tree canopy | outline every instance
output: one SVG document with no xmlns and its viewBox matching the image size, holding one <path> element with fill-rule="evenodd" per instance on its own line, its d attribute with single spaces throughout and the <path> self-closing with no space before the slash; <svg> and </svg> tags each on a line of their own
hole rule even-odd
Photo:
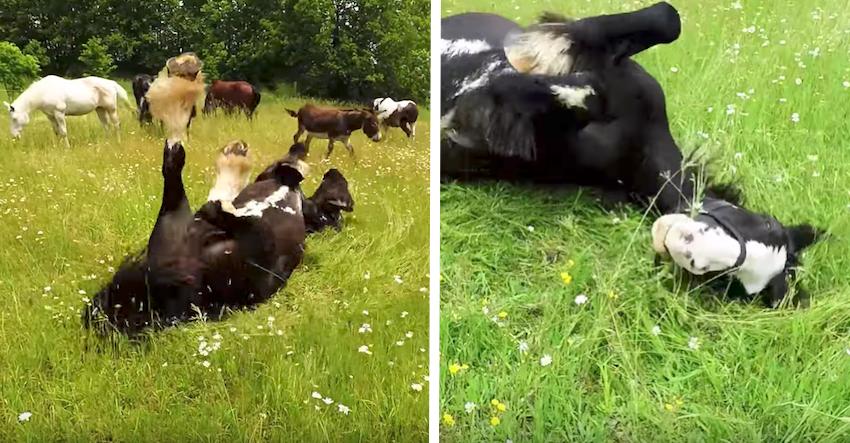
<svg viewBox="0 0 850 443">
<path fill-rule="evenodd" d="M 184 51 L 195 51 L 204 61 L 208 79 L 241 79 L 268 86 L 281 82 L 293 84 L 301 94 L 349 100 L 364 100 L 380 96 L 408 98 L 427 104 L 429 93 L 430 2 L 426 0 L 89 0 L 69 2 L 62 0 L 0 0 L 0 40 L 10 41 L 42 63 L 42 73 L 75 76 L 91 73 L 107 74 L 113 69 L 123 75 L 158 72 L 168 58 Z"/>
<path fill-rule="evenodd" d="M 37 58 L 31 55 L 25 54 L 15 45 L 9 42 L 0 41 L 0 83 L 12 96 L 12 92 L 20 92 L 26 85 L 26 84 L 37 76 L 39 72 L 39 63 Z"/>
</svg>

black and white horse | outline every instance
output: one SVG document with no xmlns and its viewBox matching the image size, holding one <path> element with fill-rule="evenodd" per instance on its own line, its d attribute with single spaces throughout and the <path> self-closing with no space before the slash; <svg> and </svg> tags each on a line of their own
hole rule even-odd
<svg viewBox="0 0 850 443">
<path fill-rule="evenodd" d="M 146 101 L 145 97 L 153 81 L 153 77 L 147 74 L 138 74 L 133 78 L 132 87 L 137 106 L 138 119 L 140 123 L 152 123 L 152 118 L 148 102 Z"/>
<path fill-rule="evenodd" d="M 539 23 L 525 29 L 493 14 L 467 14 L 442 20 L 441 165 L 443 175 L 453 179 L 486 178 L 521 179 L 583 185 L 625 192 L 645 204 L 652 203 L 664 215 L 653 227 L 654 247 L 694 275 L 716 272 L 731 272 L 751 296 L 766 290 L 767 303 L 775 307 L 785 295 L 801 251 L 815 241 L 817 231 L 808 224 L 786 228 L 770 216 L 757 214 L 740 207 L 740 194 L 735 187 L 709 183 L 702 205 L 711 210 L 694 220 L 683 213 L 699 202 L 693 164 L 683 156 L 670 132 L 664 93 L 658 82 L 630 57 L 652 46 L 677 40 L 681 29 L 678 12 L 666 2 L 633 12 L 571 20 L 546 13 Z"/>
<path fill-rule="evenodd" d="M 756 213 L 722 200 L 706 198 L 695 216 L 680 213 L 664 215 L 656 220 L 652 227 L 653 248 L 660 256 L 670 258 L 679 266 L 691 274 L 711 278 L 724 274 L 735 278 L 748 296 L 761 295 L 766 305 L 777 308 L 788 292 L 789 284 L 800 264 L 802 251 L 816 241 L 820 234 L 818 230 L 807 224 L 786 227 L 772 216 Z M 804 303 L 808 302 L 806 292 L 798 284 L 796 299 Z"/>
<path fill-rule="evenodd" d="M 678 12 L 666 2 L 633 12 L 572 20 L 550 14 L 543 15 L 540 23 L 521 30 L 485 13 L 460 19 L 444 18 L 442 44 L 441 139 L 442 175 L 460 179 L 480 177 L 520 179 L 578 184 L 624 191 L 647 203 L 657 196 L 656 206 L 664 213 L 683 208 L 694 198 L 694 185 L 688 172 L 683 172 L 683 157 L 670 132 L 664 94 L 657 81 L 629 57 L 652 46 L 676 40 L 681 28 Z M 504 33 L 502 45 L 494 46 L 496 30 Z"/>
<path fill-rule="evenodd" d="M 411 100 L 406 100 L 396 101 L 388 97 L 374 99 L 373 104 L 373 109 L 376 113 L 379 122 L 385 127 L 398 127 L 402 129 L 409 138 L 415 136 L 415 127 L 418 116 L 418 108 L 415 102 Z"/>
</svg>

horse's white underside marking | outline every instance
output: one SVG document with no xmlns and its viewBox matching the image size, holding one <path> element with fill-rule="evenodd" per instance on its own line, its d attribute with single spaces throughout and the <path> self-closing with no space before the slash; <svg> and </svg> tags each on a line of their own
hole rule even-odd
<svg viewBox="0 0 850 443">
<path fill-rule="evenodd" d="M 503 71 L 507 67 L 503 61 L 497 58 L 494 58 L 485 66 L 474 73 L 464 78 L 455 94 L 455 97 L 459 96 L 467 92 L 483 87 L 489 82 L 492 76 L 498 75 L 497 69 Z"/>
<path fill-rule="evenodd" d="M 232 204 L 228 205 L 222 204 L 223 209 L 237 217 L 261 217 L 265 211 L 271 208 L 279 209 L 286 213 L 294 215 L 298 213 L 301 209 L 300 204 L 300 198 L 295 198 L 295 202 L 292 205 L 282 206 L 278 203 L 285 200 L 290 192 L 290 189 L 286 186 L 282 186 L 261 201 L 251 200 L 247 202 L 239 208 L 234 208 Z M 295 206 L 294 210 L 292 206 Z"/>
<path fill-rule="evenodd" d="M 595 90 L 589 85 L 578 87 L 567 85 L 566 86 L 552 85 L 550 88 L 559 101 L 564 105 L 571 108 L 579 108 L 588 109 L 585 101 L 588 96 L 596 94 Z"/>
<path fill-rule="evenodd" d="M 474 54 L 488 51 L 493 48 L 486 42 L 487 41 L 475 39 L 474 40 L 464 39 L 453 40 L 441 39 L 441 55 L 444 55 L 450 58 L 468 54 Z"/>
</svg>

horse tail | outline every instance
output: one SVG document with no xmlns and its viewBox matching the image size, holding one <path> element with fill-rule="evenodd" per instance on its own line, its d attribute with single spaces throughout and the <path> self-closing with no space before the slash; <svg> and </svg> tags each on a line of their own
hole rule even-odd
<svg viewBox="0 0 850 443">
<path fill-rule="evenodd" d="M 293 117 L 298 118 L 298 112 L 287 108 L 285 108 L 288 114 Z"/>
<path fill-rule="evenodd" d="M 116 91 L 117 97 L 122 101 L 129 107 L 131 107 L 131 103 L 129 99 L 128 95 L 125 89 L 116 82 L 113 81 L 113 84 Z"/>
<path fill-rule="evenodd" d="M 253 93 L 253 97 L 254 99 L 251 108 L 252 112 L 257 108 L 259 104 L 261 99 L 261 95 L 258 88 L 256 86 L 252 85 L 251 85 Z"/>
</svg>

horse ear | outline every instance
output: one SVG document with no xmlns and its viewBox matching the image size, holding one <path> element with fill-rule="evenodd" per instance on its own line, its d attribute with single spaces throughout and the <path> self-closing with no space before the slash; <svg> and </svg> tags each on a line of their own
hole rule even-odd
<svg viewBox="0 0 850 443">
<path fill-rule="evenodd" d="M 299 186 L 300 182 L 305 178 L 302 172 L 298 170 L 297 166 L 280 162 L 274 169 L 274 174 L 279 181 L 281 183 L 293 189 Z"/>
</svg>

